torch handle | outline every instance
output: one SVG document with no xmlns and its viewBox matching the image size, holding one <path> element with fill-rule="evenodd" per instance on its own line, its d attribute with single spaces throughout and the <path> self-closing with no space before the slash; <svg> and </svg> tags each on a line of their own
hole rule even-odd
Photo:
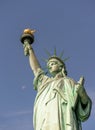
<svg viewBox="0 0 95 130">
<path fill-rule="evenodd" d="M 25 39 L 23 44 L 24 50 L 24 55 L 27 56 L 29 55 L 29 51 L 31 48 L 31 43 L 29 42 L 32 42 L 28 39 Z"/>
</svg>

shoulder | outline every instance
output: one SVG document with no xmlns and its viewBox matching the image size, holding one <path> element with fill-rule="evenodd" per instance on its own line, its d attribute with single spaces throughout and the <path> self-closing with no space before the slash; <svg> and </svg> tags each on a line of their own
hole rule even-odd
<svg viewBox="0 0 95 130">
<path fill-rule="evenodd" d="M 76 83 L 76 82 L 73 78 L 66 76 L 65 78 L 64 76 L 64 81 L 65 81 L 73 85 L 77 84 Z"/>
<path fill-rule="evenodd" d="M 49 79 L 49 78 L 41 68 L 40 67 L 37 71 L 37 73 L 33 81 L 34 89 L 36 89 L 37 91 L 38 87 L 39 86 L 40 86 Z"/>
</svg>

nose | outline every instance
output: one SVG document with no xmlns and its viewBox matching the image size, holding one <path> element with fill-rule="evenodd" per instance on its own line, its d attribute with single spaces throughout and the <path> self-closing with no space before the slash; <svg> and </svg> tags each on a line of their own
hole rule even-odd
<svg viewBox="0 0 95 130">
<path fill-rule="evenodd" d="M 53 65 L 53 63 L 50 63 L 49 65 L 49 69 L 51 69 Z"/>
<path fill-rule="evenodd" d="M 48 65 L 48 69 L 51 69 L 53 67 L 49 66 Z"/>
</svg>

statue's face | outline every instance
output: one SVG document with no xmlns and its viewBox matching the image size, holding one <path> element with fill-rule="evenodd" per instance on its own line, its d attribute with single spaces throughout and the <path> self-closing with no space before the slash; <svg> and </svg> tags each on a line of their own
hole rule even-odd
<svg viewBox="0 0 95 130">
<path fill-rule="evenodd" d="M 52 75 L 56 75 L 57 73 L 61 71 L 60 68 L 59 64 L 57 63 L 60 62 L 56 59 L 51 59 L 50 61 L 49 59 L 48 65 L 47 63 L 49 71 Z"/>
</svg>

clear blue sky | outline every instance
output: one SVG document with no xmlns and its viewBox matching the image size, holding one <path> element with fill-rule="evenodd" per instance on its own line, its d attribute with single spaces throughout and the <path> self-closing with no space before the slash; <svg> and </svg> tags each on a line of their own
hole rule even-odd
<svg viewBox="0 0 95 130">
<path fill-rule="evenodd" d="M 28 57 L 24 57 L 23 49 L 22 45 L 19 40 L 22 33 L 25 28 L 32 28 L 38 30 L 35 34 L 35 42 L 33 45 L 36 54 L 42 66 L 46 66 L 45 65 L 42 60 L 42 58 L 48 58 L 44 50 L 46 47 L 53 55 L 54 47 L 57 47 L 58 56 L 63 49 L 64 51 L 64 57 L 71 57 L 66 63 L 67 68 L 68 72 L 68 76 L 69 76 L 78 81 L 81 75 L 84 75 L 85 79 L 85 87 L 87 91 L 89 96 L 91 97 L 93 102 L 93 106 L 92 113 L 88 121 L 83 124 L 83 130 L 95 129 L 95 70 L 95 26 L 95 1 L 93 0 L 33 0 L 0 0 L 0 130 L 33 130 L 32 118 L 33 112 L 33 105 L 36 93 L 33 89 L 32 81 L 34 77 L 29 65 L 28 61 Z"/>
</svg>

